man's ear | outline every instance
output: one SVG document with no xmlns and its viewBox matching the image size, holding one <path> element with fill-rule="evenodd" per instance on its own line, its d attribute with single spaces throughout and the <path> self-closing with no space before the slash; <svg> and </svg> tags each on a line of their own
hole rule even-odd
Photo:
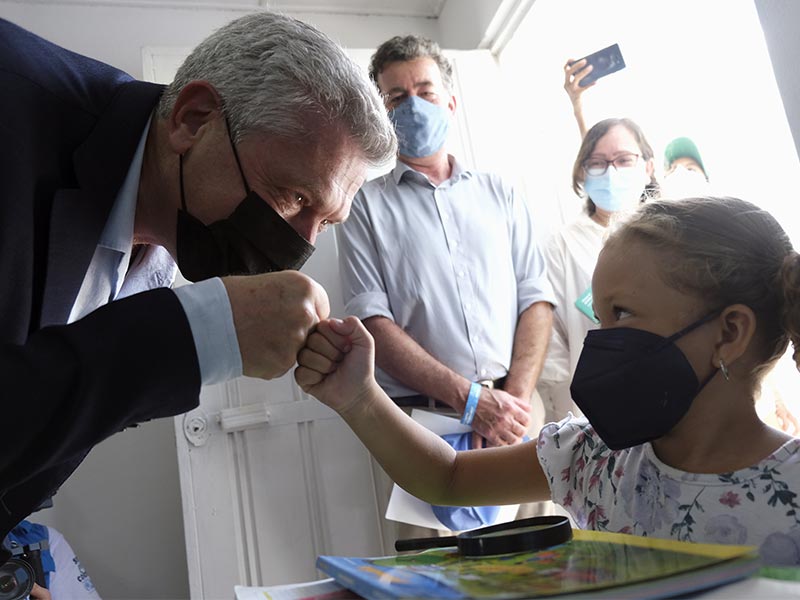
<svg viewBox="0 0 800 600">
<path fill-rule="evenodd" d="M 451 94 L 450 99 L 447 106 L 450 112 L 454 115 L 456 110 L 457 105 L 457 101 L 455 96 Z"/>
<path fill-rule="evenodd" d="M 719 368 L 719 363 L 721 359 L 727 367 L 744 355 L 750 346 L 756 332 L 757 324 L 757 319 L 751 308 L 742 304 L 735 304 L 725 308 L 720 315 L 719 321 L 722 326 L 713 359 L 715 368 Z"/>
<path fill-rule="evenodd" d="M 222 116 L 222 99 L 214 86 L 205 81 L 196 80 L 188 83 L 180 91 L 167 121 L 167 129 L 170 146 L 178 154 L 183 154 L 203 135 L 206 125 Z"/>
</svg>

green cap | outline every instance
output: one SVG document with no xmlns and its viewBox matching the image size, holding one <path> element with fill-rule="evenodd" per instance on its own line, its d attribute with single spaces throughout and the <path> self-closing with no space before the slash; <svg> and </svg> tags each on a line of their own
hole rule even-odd
<svg viewBox="0 0 800 600">
<path fill-rule="evenodd" d="M 696 144 L 688 137 L 679 137 L 672 140 L 667 146 L 664 153 L 665 168 L 668 169 L 677 158 L 687 157 L 693 159 L 702 169 L 705 175 L 707 176 L 706 170 Z"/>
</svg>

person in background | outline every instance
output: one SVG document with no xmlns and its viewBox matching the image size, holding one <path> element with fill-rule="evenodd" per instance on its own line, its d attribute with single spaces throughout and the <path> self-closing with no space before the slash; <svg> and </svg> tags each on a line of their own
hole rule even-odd
<svg viewBox="0 0 800 600">
<path fill-rule="evenodd" d="M 583 78 L 593 70 L 593 66 L 588 64 L 585 58 L 577 61 L 573 59 L 568 59 L 564 66 L 565 77 L 564 84 L 564 88 L 567 93 L 573 108 L 573 113 L 582 140 L 585 136 L 588 129 L 586 123 L 583 108 L 583 93 L 588 89 L 597 85 L 597 80 L 585 86 L 579 85 Z"/>
<path fill-rule="evenodd" d="M 679 137 L 672 140 L 665 149 L 664 156 L 664 163 L 665 175 L 670 174 L 679 169 L 683 169 L 691 172 L 698 173 L 705 181 L 709 180 L 704 164 L 696 144 L 689 137 Z"/>
<path fill-rule="evenodd" d="M 660 199 L 681 199 L 685 197 L 719 195 L 718 185 L 712 185 L 705 163 L 696 144 L 690 138 L 683 136 L 672 139 L 664 150 L 664 173 L 659 182 L 658 190 Z M 794 370 L 792 358 L 787 355 L 762 381 L 762 391 L 760 395 L 758 407 L 761 415 L 768 423 L 794 435 L 800 432 L 800 405 L 790 396 L 794 387 L 787 383 L 791 377 L 790 371 Z M 576 121 L 582 138 L 586 135 L 586 126 L 583 110 L 583 93 L 598 82 L 594 82 L 582 88 L 579 83 L 593 68 L 583 60 L 572 63 L 570 58 L 564 66 L 565 75 L 564 88 L 570 99 Z"/>
<path fill-rule="evenodd" d="M 46 581 L 45 590 L 50 596 L 43 596 L 43 591 L 37 589 L 34 595 L 37 600 L 40 596 L 49 600 L 100 600 L 100 596 L 93 584 L 87 572 L 62 534 L 56 528 L 24 520 L 13 528 L 5 540 L 8 545 L 20 547 L 47 541 L 47 549 L 41 551 L 41 562 Z"/>
<path fill-rule="evenodd" d="M 662 179 L 661 193 L 664 198 L 680 198 L 706 195 L 710 195 L 709 179 L 706 169 L 696 144 L 689 137 L 679 137 L 672 140 L 666 147 L 664 153 L 664 175 Z"/>
<path fill-rule="evenodd" d="M 569 412 L 579 413 L 571 398 L 569 388 L 587 332 L 597 327 L 592 301 L 591 277 L 610 224 L 617 215 L 636 208 L 642 202 L 656 195 L 657 186 L 654 175 L 654 158 L 652 149 L 640 127 L 630 119 L 614 118 L 601 121 L 592 127 L 584 137 L 573 166 L 572 185 L 574 192 L 585 200 L 583 213 L 573 222 L 560 229 L 549 240 L 544 251 L 548 275 L 556 297 L 552 335 L 544 365 L 537 388 L 545 407 L 545 422 L 559 421 Z"/>
<path fill-rule="evenodd" d="M 480 452 L 457 452 L 406 416 L 379 388 L 373 374 L 374 342 L 357 318 L 323 320 L 299 355 L 295 378 L 302 388 L 339 412 L 394 480 L 411 493 L 434 503 L 514 503 L 551 497 L 568 511 L 579 528 L 685 541 L 757 546 L 764 564 L 800 566 L 800 440 L 766 425 L 758 417 L 754 404 L 759 381 L 793 342 L 796 359 L 800 358 L 800 257 L 775 218 L 757 206 L 732 197 L 647 202 L 610 235 L 599 257 L 592 282 L 600 328 L 589 333 L 572 385 L 573 396 L 587 418 L 571 416 L 543 428 L 537 441 Z"/>
<path fill-rule="evenodd" d="M 381 93 L 398 137 L 399 155 L 393 171 L 368 183 L 356 194 L 350 219 L 337 229 L 343 293 L 347 312 L 358 316 L 376 339 L 379 383 L 399 407 L 441 411 L 459 417 L 474 430 L 470 447 L 497 446 L 517 444 L 542 422 L 532 425 L 531 404 L 551 329 L 553 297 L 530 213 L 524 199 L 500 176 L 467 168 L 445 150 L 447 133 L 458 103 L 453 93 L 452 66 L 434 42 L 417 36 L 397 36 L 383 43 L 371 58 L 370 75 Z M 433 533 L 404 527 L 387 535 L 416 536 Z"/>
<path fill-rule="evenodd" d="M 708 195 L 710 192 L 708 175 L 696 144 L 689 137 L 677 137 L 668 144 L 664 152 L 664 173 L 661 179 L 661 195 L 665 197 L 678 198 L 691 196 Z M 585 58 L 575 62 L 570 59 L 564 65 L 564 88 L 571 102 L 575 119 L 582 139 L 586 136 L 587 128 L 583 108 L 583 94 L 599 82 L 595 81 L 585 86 L 580 85 L 582 79 L 592 71 L 592 65 L 587 65 Z"/>
<path fill-rule="evenodd" d="M 297 271 L 311 254 L 316 237 L 332 223 L 344 221 L 369 164 L 385 162 L 396 152 L 396 139 L 378 94 L 357 66 L 339 46 L 310 25 L 265 10 L 233 20 L 200 43 L 188 56 L 169 87 L 142 82 L 108 65 L 62 48 L 0 18 L 0 129 L 3 133 L 0 183 L 0 376 L 4 383 L 3 434 L 0 438 L 0 539 L 56 491 L 96 443 L 133 424 L 196 408 L 201 386 L 244 375 L 272 379 L 291 369 L 308 332 L 329 312 L 327 293 L 315 282 Z M 170 291 L 177 264 L 184 276 L 195 283 Z"/>
</svg>

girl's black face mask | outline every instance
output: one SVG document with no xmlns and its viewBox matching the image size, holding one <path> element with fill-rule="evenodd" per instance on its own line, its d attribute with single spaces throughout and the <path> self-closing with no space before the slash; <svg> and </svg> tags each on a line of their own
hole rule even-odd
<svg viewBox="0 0 800 600">
<path fill-rule="evenodd" d="M 662 437 L 676 425 L 688 411 L 694 399 L 715 374 L 716 370 L 701 384 L 687 358 L 673 342 L 720 314 L 716 311 L 667 338 L 642 330 L 630 328 L 618 328 L 594 330 L 588 333 L 570 388 L 572 397 L 606 445 L 613 450 L 626 449 Z"/>
<path fill-rule="evenodd" d="M 315 248 L 292 228 L 269 204 L 250 188 L 244 175 L 228 126 L 229 138 L 247 196 L 228 217 L 206 225 L 187 211 L 183 180 L 183 155 L 179 160 L 181 206 L 177 218 L 177 260 L 180 271 L 189 281 L 195 282 L 219 276 L 236 275 L 248 275 L 301 268 L 311 255 Z"/>
</svg>

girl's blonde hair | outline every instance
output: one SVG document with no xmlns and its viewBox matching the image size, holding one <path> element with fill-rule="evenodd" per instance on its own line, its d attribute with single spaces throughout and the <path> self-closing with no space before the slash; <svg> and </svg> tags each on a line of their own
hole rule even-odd
<svg viewBox="0 0 800 600">
<path fill-rule="evenodd" d="M 625 221 L 618 224 L 605 244 L 620 244 L 633 239 L 646 243 L 661 255 L 659 270 L 666 283 L 683 292 L 702 297 L 710 308 L 741 304 L 747 305 L 755 313 L 757 321 L 756 342 L 759 346 L 759 363 L 753 375 L 760 377 L 785 353 L 789 341 L 793 342 L 795 362 L 800 356 L 800 258 L 782 227 L 768 212 L 746 201 L 729 197 L 706 197 L 671 201 L 657 201 L 644 204 Z"/>
</svg>

